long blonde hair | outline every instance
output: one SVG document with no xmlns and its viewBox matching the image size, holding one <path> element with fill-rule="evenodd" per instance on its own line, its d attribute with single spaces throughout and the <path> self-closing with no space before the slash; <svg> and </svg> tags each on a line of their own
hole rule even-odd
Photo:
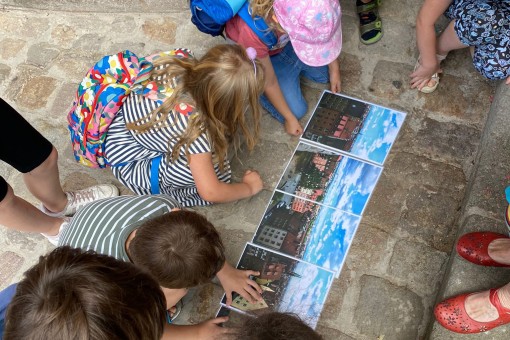
<svg viewBox="0 0 510 340">
<path fill-rule="evenodd" d="M 251 16 L 254 18 L 259 15 L 265 22 L 268 26 L 270 30 L 277 30 L 284 31 L 279 24 L 279 23 L 274 20 L 274 13 L 273 6 L 274 0 L 249 0 L 249 8 Z"/>
<path fill-rule="evenodd" d="M 250 151 L 255 146 L 259 133 L 260 111 L 258 101 L 264 86 L 264 73 L 260 62 L 249 58 L 244 48 L 238 45 L 228 44 L 214 46 L 200 59 L 182 59 L 174 57 L 162 57 L 155 62 L 151 77 L 161 85 L 169 86 L 176 78 L 176 82 L 173 94 L 149 115 L 148 119 L 142 119 L 143 123 L 138 122 L 127 124 L 128 128 L 141 133 L 163 126 L 168 119 L 175 121 L 173 108 L 180 103 L 187 103 L 193 105 L 198 110 L 198 114 L 190 118 L 186 129 L 170 152 L 171 161 L 175 161 L 179 156 L 181 148 L 185 147 L 185 153 L 188 154 L 190 144 L 196 140 L 202 133 L 206 132 L 219 164 L 221 170 L 223 170 L 229 143 L 233 142 L 235 151 L 239 148 L 240 140 L 239 132 L 242 134 Z M 251 119 L 245 119 L 249 111 Z"/>
<path fill-rule="evenodd" d="M 252 16 L 259 16 L 263 18 L 264 20 L 269 21 L 273 15 L 274 14 L 273 7 L 274 0 L 249 0 L 249 3 Z"/>
</svg>

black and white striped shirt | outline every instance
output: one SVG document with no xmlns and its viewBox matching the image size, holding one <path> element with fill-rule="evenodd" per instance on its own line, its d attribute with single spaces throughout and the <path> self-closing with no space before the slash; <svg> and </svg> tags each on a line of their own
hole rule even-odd
<svg viewBox="0 0 510 340">
<path fill-rule="evenodd" d="M 76 248 L 95 251 L 101 254 L 108 255 L 127 262 L 130 261 L 125 248 L 126 241 L 131 232 L 148 220 L 166 214 L 175 208 L 179 208 L 179 203 L 166 195 L 145 195 L 143 196 L 121 196 L 95 201 L 85 206 L 76 213 L 69 224 L 62 232 L 58 245 L 62 246 L 66 245 Z"/>
<path fill-rule="evenodd" d="M 185 153 L 185 147 L 181 148 L 179 158 L 174 163 L 166 156 L 173 148 L 188 125 L 191 116 L 172 110 L 165 123 L 144 133 L 137 133 L 126 128 L 126 123 L 135 123 L 147 118 L 152 111 L 159 106 L 156 102 L 147 98 L 131 93 L 110 126 L 105 143 L 105 153 L 108 160 L 111 164 L 122 164 L 122 166 L 112 166 L 112 172 L 126 186 L 138 194 L 151 194 L 150 177 L 152 159 L 161 155 L 163 156 L 159 168 L 159 186 L 160 192 L 170 195 L 185 207 L 211 204 L 199 196 Z M 213 152 L 206 133 L 202 133 L 189 147 L 189 154 L 195 154 Z M 226 160 L 223 174 L 219 168 L 219 164 L 214 164 L 214 169 L 219 180 L 226 183 L 230 182 L 231 172 L 228 160 Z M 188 106 L 184 102 L 181 106 Z"/>
</svg>

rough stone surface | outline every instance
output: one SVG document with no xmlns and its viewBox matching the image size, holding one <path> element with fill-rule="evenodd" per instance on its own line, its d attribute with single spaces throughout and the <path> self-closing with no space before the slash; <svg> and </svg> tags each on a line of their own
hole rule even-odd
<svg viewBox="0 0 510 340">
<path fill-rule="evenodd" d="M 371 304 L 359 303 L 355 313 L 355 321 L 359 330 L 368 337 L 375 338 L 382 336 L 389 339 L 402 340 L 416 339 L 418 336 L 418 328 L 415 320 L 421 320 L 424 313 L 423 306 L 419 296 L 405 288 L 397 286 L 382 278 L 366 276 L 363 276 L 360 283 L 361 289 L 359 301 L 371 301 Z M 381 308 L 373 308 L 373 306 L 378 306 Z"/>
<path fill-rule="evenodd" d="M 0 85 L 7 79 L 11 71 L 11 68 L 8 66 L 4 64 L 0 64 Z"/>
<path fill-rule="evenodd" d="M 400 240 L 395 245 L 388 269 L 388 274 L 392 277 L 400 281 L 410 289 L 416 293 L 430 295 L 434 295 L 442 278 L 445 262 L 448 257 L 446 253 L 439 251 L 420 243 L 404 240 Z M 406 261 L 402 261 L 405 256 Z"/>
<path fill-rule="evenodd" d="M 175 43 L 176 25 L 171 18 L 164 18 L 155 22 L 147 22 L 142 25 L 142 29 L 146 36 L 151 39 L 161 42 L 171 44 Z"/>
<path fill-rule="evenodd" d="M 5 251 L 0 254 L 0 260 L 2 264 L 0 268 L 0 283 L 4 284 L 10 281 L 17 272 L 19 267 L 23 264 L 24 258 L 11 251 Z"/>
<path fill-rule="evenodd" d="M 442 65 L 444 76 L 435 94 L 426 95 L 409 88 L 409 75 L 416 61 L 414 20 L 422 0 L 403 0 L 384 2 L 380 12 L 383 18 L 384 36 L 379 43 L 368 47 L 360 43 L 358 23 L 354 0 L 341 0 L 344 15 L 342 19 L 343 43 L 340 65 L 342 73 L 342 91 L 351 96 L 407 112 L 405 124 L 384 166 L 384 171 L 368 204 L 339 278 L 334 282 L 317 327 L 326 339 L 355 340 L 380 339 L 425 339 L 428 325 L 433 319 L 431 312 L 436 299 L 435 291 L 444 272 L 453 275 L 451 289 L 440 289 L 448 295 L 476 288 L 486 289 L 509 280 L 501 271 L 491 270 L 484 272 L 471 271 L 469 264 L 455 265 L 447 269 L 459 226 L 503 229 L 504 187 L 508 184 L 510 159 L 507 122 L 503 113 L 483 132 L 494 84 L 486 83 L 473 68 L 468 53 L 462 51 L 451 53 Z M 187 1 L 146 0 L 102 1 L 98 12 L 99 1 L 49 0 L 40 1 L 0 0 L 0 96 L 5 99 L 54 144 L 59 152 L 59 170 L 64 190 L 74 190 L 100 183 L 112 183 L 118 186 L 122 194 L 133 194 L 115 179 L 110 172 L 85 168 L 76 163 L 70 150 L 66 119 L 77 85 L 91 65 L 104 55 L 128 49 L 140 55 L 178 47 L 189 47 L 199 58 L 210 47 L 225 40 L 198 32 L 191 22 Z M 232 163 L 234 181 L 240 181 L 246 169 L 258 169 L 264 180 L 264 190 L 254 197 L 237 202 L 198 208 L 218 229 L 225 243 L 227 260 L 236 263 L 246 243 L 250 241 L 298 139 L 285 134 L 282 127 L 264 112 L 261 123 L 261 141 L 251 153 L 244 151 Z M 41 235 L 16 232 L 2 227 L 0 231 L 0 268 L 6 268 L 18 258 L 22 260 L 0 277 L 0 289 L 21 278 L 22 273 L 53 247 Z M 193 323 L 215 316 L 223 291 L 216 283 L 193 288 L 185 300 L 185 309 L 178 323 Z M 33 204 L 39 204 L 25 186 L 19 173 L 0 161 L 0 175 L 6 178 L 17 194 Z M 325 86 L 303 82 L 304 95 L 311 111 Z M 510 95 L 500 86 L 492 107 L 508 108 Z M 490 334 L 495 339 L 508 339 L 508 326 Z M 434 339 L 449 339 L 451 335 L 444 332 Z M 480 148 L 491 156 L 476 156 Z M 485 179 L 468 184 L 477 176 Z M 471 284 L 477 276 L 481 285 Z M 301 121 L 305 125 L 310 113 Z"/>
<path fill-rule="evenodd" d="M 45 43 L 40 43 L 42 44 L 37 44 L 30 47 L 28 51 L 27 58 L 27 63 L 43 68 L 50 63 L 57 57 L 60 52 L 59 47 Z"/>
<path fill-rule="evenodd" d="M 478 231 L 492 231 L 505 233 L 509 231 L 504 221 L 504 213 L 508 204 L 504 197 L 504 189 L 508 185 L 510 169 L 510 157 L 505 150 L 510 144 L 510 138 L 505 128 L 510 122 L 510 117 L 508 113 L 510 89 L 501 82 L 494 98 L 481 139 L 481 146 L 471 183 L 468 190 L 460 219 L 459 236 L 469 232 Z M 466 261 L 454 253 L 449 262 L 449 269 L 446 274 L 438 295 L 438 301 L 463 293 L 481 291 L 502 286 L 510 281 L 510 272 L 501 268 L 477 266 Z M 466 335 L 455 334 L 447 331 L 435 321 L 429 330 L 429 339 L 436 340 L 450 339 L 455 340 L 467 339 Z M 510 330 L 508 326 L 501 326 L 478 337 L 486 339 L 507 339 L 510 335 Z"/>
</svg>

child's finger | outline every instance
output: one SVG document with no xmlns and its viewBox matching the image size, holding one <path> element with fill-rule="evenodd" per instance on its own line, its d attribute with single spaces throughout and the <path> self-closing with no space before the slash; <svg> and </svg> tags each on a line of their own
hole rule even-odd
<svg viewBox="0 0 510 340">
<path fill-rule="evenodd" d="M 215 324 L 219 324 L 227 322 L 229 318 L 228 316 L 224 316 L 220 317 L 217 317 L 213 319 L 210 320 L 211 323 Z"/>
<path fill-rule="evenodd" d="M 226 305 L 229 306 L 231 305 L 232 301 L 232 292 L 226 292 Z"/>
<path fill-rule="evenodd" d="M 245 273 L 248 277 L 251 276 L 259 276 L 260 274 L 260 272 L 251 270 L 246 270 Z"/>
<path fill-rule="evenodd" d="M 248 285 L 249 285 L 257 290 L 258 293 L 262 293 L 263 291 L 259 284 L 258 284 L 253 280 L 250 279 L 247 281 Z"/>
<path fill-rule="evenodd" d="M 247 296 L 242 296 L 254 303 L 261 300 L 262 298 L 261 294 L 251 286 L 249 285 L 244 288 L 246 295 Z"/>
</svg>

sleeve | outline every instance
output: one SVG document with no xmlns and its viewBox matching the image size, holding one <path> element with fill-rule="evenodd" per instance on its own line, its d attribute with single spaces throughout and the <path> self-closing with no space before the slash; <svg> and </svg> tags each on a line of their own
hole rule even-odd
<svg viewBox="0 0 510 340">
<path fill-rule="evenodd" d="M 179 202 L 170 196 L 165 194 L 160 194 L 156 195 L 153 195 L 153 197 L 158 199 L 164 203 L 166 205 L 167 205 L 169 211 L 171 211 L 173 209 L 177 208 L 181 209 L 182 207 Z"/>
</svg>

